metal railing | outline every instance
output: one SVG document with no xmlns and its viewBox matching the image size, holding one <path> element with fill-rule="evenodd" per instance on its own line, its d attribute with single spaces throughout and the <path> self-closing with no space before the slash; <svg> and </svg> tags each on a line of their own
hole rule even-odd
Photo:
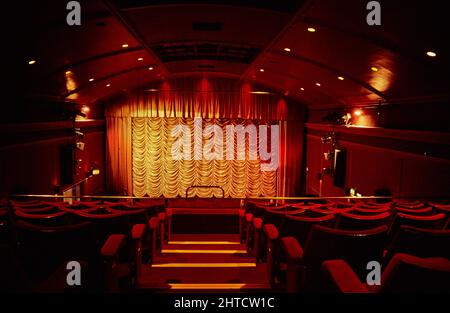
<svg viewBox="0 0 450 313">
<path fill-rule="evenodd" d="M 363 196 L 359 197 L 353 196 L 324 196 L 318 197 L 310 196 L 288 197 L 237 197 L 232 199 L 251 200 L 317 200 L 338 199 L 336 200 L 345 199 L 357 200 L 367 199 L 390 200 L 394 199 L 411 200 L 429 200 L 450 199 L 450 194 L 445 196 Z M 92 199 L 137 199 L 135 200 L 143 199 L 179 199 L 179 197 L 160 197 L 136 196 L 90 195 L 68 196 L 63 195 L 35 194 L 13 194 L 8 197 L 17 198 L 69 198 Z"/>
</svg>

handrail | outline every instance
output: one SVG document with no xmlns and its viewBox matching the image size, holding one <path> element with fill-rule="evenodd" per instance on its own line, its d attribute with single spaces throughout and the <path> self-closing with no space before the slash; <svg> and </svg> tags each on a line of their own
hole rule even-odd
<svg viewBox="0 0 450 313">
<path fill-rule="evenodd" d="M 310 197 L 239 197 L 234 199 L 249 200 L 315 200 L 338 199 L 404 199 L 449 199 L 450 196 L 445 196 L 388 196 L 363 196 L 359 197 L 353 196 L 332 196 Z M 94 195 L 74 196 L 54 195 L 32 194 L 13 194 L 8 197 L 20 198 L 18 197 L 31 198 L 76 198 L 93 199 L 91 198 L 100 199 L 179 199 L 176 197 L 161 197 L 157 198 L 153 197 L 123 196 L 108 196 Z"/>
<path fill-rule="evenodd" d="M 85 178 L 84 178 L 75 183 L 72 184 L 68 186 L 63 189 L 62 190 L 61 192 L 63 193 L 76 187 L 79 185 L 80 185 L 85 182 L 90 178 L 90 176 Z"/>
<path fill-rule="evenodd" d="M 192 188 L 210 188 L 208 189 L 216 188 L 220 189 L 222 192 L 222 198 L 225 198 L 225 192 L 223 188 L 219 186 L 215 186 L 199 185 L 192 185 L 186 189 L 186 198 L 188 198 L 188 191 Z"/>
</svg>

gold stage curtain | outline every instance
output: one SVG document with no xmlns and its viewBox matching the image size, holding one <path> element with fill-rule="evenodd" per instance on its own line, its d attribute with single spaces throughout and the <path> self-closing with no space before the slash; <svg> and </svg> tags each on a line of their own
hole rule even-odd
<svg viewBox="0 0 450 313">
<path fill-rule="evenodd" d="M 257 160 L 249 160 L 248 153 L 249 148 L 258 151 L 257 141 L 252 143 L 248 140 L 245 141 L 246 149 L 246 155 L 245 160 L 237 160 L 236 154 L 237 150 L 237 140 L 234 140 L 234 160 L 226 160 L 226 140 L 230 140 L 230 135 L 224 131 L 221 144 L 223 159 L 205 160 L 204 156 L 199 160 L 194 160 L 194 141 L 200 141 L 201 147 L 205 147 L 206 143 L 217 139 L 212 132 L 199 138 L 194 136 L 194 119 L 188 118 L 132 118 L 132 154 L 133 192 L 136 196 L 165 197 L 185 196 L 188 188 L 193 185 L 210 186 L 219 186 L 223 188 L 226 197 L 239 198 L 243 197 L 276 196 L 277 171 L 261 171 L 261 162 L 257 153 Z M 190 145 L 191 149 L 190 154 L 191 158 L 176 160 L 172 154 L 172 147 L 179 136 L 172 136 L 172 130 L 178 125 L 185 125 L 189 128 L 191 141 Z M 247 125 L 256 122 L 248 120 L 210 119 L 202 121 L 203 129 L 211 125 L 216 125 L 225 130 L 226 125 Z M 220 197 L 222 192 L 218 189 L 194 188 L 190 190 L 189 196 L 209 197 L 213 196 Z"/>
<path fill-rule="evenodd" d="M 105 104 L 107 143 L 107 184 L 109 193 L 123 195 L 184 196 L 186 188 L 192 184 L 205 185 L 219 185 L 232 197 L 263 195 L 294 196 L 299 195 L 301 186 L 304 107 L 278 94 L 269 94 L 253 93 L 265 89 L 239 80 L 218 78 L 195 78 L 190 77 L 159 82 L 138 90 L 132 91 Z M 279 167 L 276 172 L 258 172 L 259 160 L 232 161 L 222 162 L 218 160 L 206 161 L 168 160 L 167 151 L 171 146 L 167 131 L 170 124 L 182 121 L 186 124 L 192 123 L 194 117 L 202 117 L 204 123 L 212 123 L 220 126 L 224 123 L 262 123 L 270 125 L 276 124 L 280 126 Z M 200 189 L 192 193 L 202 196 L 210 196 L 212 190 Z"/>
</svg>

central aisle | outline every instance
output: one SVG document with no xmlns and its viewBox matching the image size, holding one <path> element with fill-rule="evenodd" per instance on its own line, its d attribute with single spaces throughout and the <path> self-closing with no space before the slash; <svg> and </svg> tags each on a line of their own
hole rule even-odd
<svg viewBox="0 0 450 313">
<path fill-rule="evenodd" d="M 255 264 L 255 259 L 248 256 L 245 245 L 240 243 L 238 234 L 173 234 L 170 241 L 162 247 L 161 252 L 155 257 L 153 265 L 143 265 L 141 278 L 138 284 L 139 288 L 158 290 L 168 292 L 198 291 L 205 292 L 209 291 L 214 292 L 231 291 L 236 292 L 240 290 L 251 291 L 268 291 L 270 287 L 266 264 Z"/>
</svg>

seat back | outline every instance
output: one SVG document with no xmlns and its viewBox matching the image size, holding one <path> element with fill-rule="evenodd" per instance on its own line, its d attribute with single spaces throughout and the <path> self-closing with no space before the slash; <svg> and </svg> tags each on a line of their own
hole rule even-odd
<svg viewBox="0 0 450 313">
<path fill-rule="evenodd" d="M 450 292 L 450 287 L 449 283 L 450 279 L 450 259 L 437 257 L 433 258 L 422 258 L 402 253 L 398 253 L 392 258 L 382 275 L 381 287 L 380 291 L 385 292 Z"/>
<path fill-rule="evenodd" d="M 84 222 L 76 225 L 54 226 L 45 226 L 31 223 L 27 221 L 20 220 L 16 222 L 17 241 L 18 249 L 22 266 L 31 281 L 39 282 L 44 280 L 60 266 L 66 266 L 65 262 L 72 261 L 83 261 L 92 262 L 100 248 L 100 243 L 97 239 L 94 232 L 93 224 L 89 222 Z"/>
<path fill-rule="evenodd" d="M 392 203 L 392 207 L 396 208 L 397 207 L 405 208 L 410 209 L 417 209 L 421 208 L 426 207 L 426 203 L 425 203 L 421 201 L 396 201 Z"/>
<path fill-rule="evenodd" d="M 61 226 L 69 224 L 69 213 L 63 211 L 57 210 L 48 211 L 40 212 L 34 212 L 24 211 L 20 209 L 15 209 L 14 214 L 14 218 L 17 220 L 22 220 L 27 221 L 31 223 L 40 225 L 45 226 Z"/>
<path fill-rule="evenodd" d="M 450 259 L 450 230 L 432 230 L 403 225 L 399 229 L 389 246 L 386 255 L 386 261 L 388 261 L 397 253 L 405 253 L 421 257 L 444 257 Z"/>
<path fill-rule="evenodd" d="M 360 206 L 354 207 L 350 213 L 353 213 L 361 215 L 375 215 L 387 212 L 391 212 L 392 209 L 388 206 L 372 207 L 364 205 L 365 206 Z"/>
<path fill-rule="evenodd" d="M 336 222 L 335 215 L 331 214 L 318 217 L 294 216 L 286 215 L 284 218 L 280 228 L 279 235 L 280 237 L 284 237 L 291 236 L 296 238 L 300 245 L 304 244 L 312 227 L 317 224 L 322 225 L 333 227 Z"/>
<path fill-rule="evenodd" d="M 412 226 L 420 228 L 429 229 L 442 229 L 446 221 L 445 219 L 445 215 L 441 213 L 433 215 L 425 216 L 420 216 L 400 213 L 396 213 L 393 219 L 390 226 L 389 235 L 390 238 L 393 238 L 396 234 L 400 227 L 400 226 L 405 225 Z"/>
<path fill-rule="evenodd" d="M 354 230 L 363 230 L 375 228 L 379 226 L 385 225 L 389 222 L 390 215 L 387 211 L 379 214 L 373 215 L 364 215 L 348 213 L 343 213 L 339 215 L 337 227 L 341 229 Z"/>
<path fill-rule="evenodd" d="M 343 259 L 354 269 L 356 273 L 364 282 L 367 274 L 366 265 L 371 261 L 375 261 L 382 262 L 383 250 L 387 236 L 387 226 L 381 226 L 373 229 L 361 231 L 345 230 L 341 230 L 327 227 L 320 225 L 314 225 L 311 230 L 304 245 L 303 262 L 305 268 L 304 275 L 305 288 L 319 291 L 323 285 L 320 266 L 324 260 Z"/>
<path fill-rule="evenodd" d="M 412 208 L 408 208 L 399 206 L 394 208 L 394 212 L 397 213 L 402 213 L 414 215 L 419 215 L 424 216 L 431 215 L 433 212 L 433 207 L 427 206 L 429 207 Z"/>
</svg>

